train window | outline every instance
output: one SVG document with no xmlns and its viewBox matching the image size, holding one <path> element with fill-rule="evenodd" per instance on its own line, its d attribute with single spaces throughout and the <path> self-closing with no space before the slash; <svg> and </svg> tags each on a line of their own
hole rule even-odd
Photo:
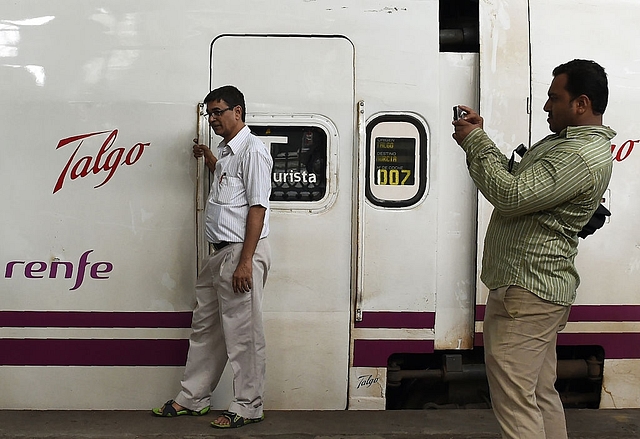
<svg viewBox="0 0 640 439">
<path fill-rule="evenodd" d="M 367 161 L 366 184 L 366 197 L 373 204 L 384 207 L 407 207 L 418 203 L 424 195 L 427 187 L 427 151 L 428 141 L 426 124 L 415 115 L 405 114 L 385 114 L 374 117 L 367 125 L 366 134 Z"/>
<path fill-rule="evenodd" d="M 271 206 L 272 210 L 280 210 L 291 211 L 302 210 L 309 213 L 319 213 L 331 207 L 337 198 L 338 147 L 339 143 L 337 128 L 329 118 L 316 114 L 271 114 L 249 113 L 246 122 L 254 134 L 261 138 L 270 150 L 273 160 Z"/>
<path fill-rule="evenodd" d="M 318 201 L 324 198 L 327 190 L 326 168 L 327 158 L 327 134 L 322 128 L 315 126 L 290 126 L 250 125 L 251 130 L 267 144 L 270 148 L 273 161 L 271 201 L 296 201 L 309 202 Z"/>
</svg>

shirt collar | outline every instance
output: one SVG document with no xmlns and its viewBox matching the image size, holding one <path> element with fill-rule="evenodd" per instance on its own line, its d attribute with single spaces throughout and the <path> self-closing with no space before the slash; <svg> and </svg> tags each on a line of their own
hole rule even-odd
<svg viewBox="0 0 640 439">
<path fill-rule="evenodd" d="M 246 125 L 227 143 L 225 143 L 224 140 L 219 144 L 218 148 L 223 148 L 226 146 L 228 146 L 233 154 L 237 154 L 241 150 L 245 143 L 246 139 L 250 133 L 250 128 Z"/>
<path fill-rule="evenodd" d="M 580 137 L 584 135 L 588 135 L 597 134 L 602 136 L 610 140 L 617 134 L 614 130 L 607 126 L 601 125 L 585 125 L 583 126 L 570 126 L 566 128 L 557 135 L 560 137 L 571 138 L 575 138 Z"/>
</svg>

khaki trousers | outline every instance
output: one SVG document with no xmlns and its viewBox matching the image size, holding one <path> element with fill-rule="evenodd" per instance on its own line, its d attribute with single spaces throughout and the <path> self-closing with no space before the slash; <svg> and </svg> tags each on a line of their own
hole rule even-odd
<svg viewBox="0 0 640 439">
<path fill-rule="evenodd" d="M 559 395 L 555 388 L 557 360 L 556 351 L 557 333 L 565 327 L 571 307 L 554 304 L 541 299 L 527 290 L 517 286 L 509 286 L 490 291 L 486 309 L 483 332 L 485 351 L 485 361 L 493 409 L 504 439 L 567 439 L 564 411 Z"/>
<path fill-rule="evenodd" d="M 181 390 L 175 399 L 178 404 L 189 409 L 198 411 L 210 405 L 210 396 L 217 385 L 228 360 L 233 370 L 234 400 L 228 409 L 246 418 L 260 418 L 263 413 L 263 402 L 265 367 L 265 341 L 262 317 L 263 288 L 266 281 L 271 259 L 268 239 L 260 239 L 253 258 L 253 289 L 246 293 L 234 293 L 232 287 L 232 276 L 238 264 L 242 247 L 241 243 L 231 244 L 210 256 L 198 277 L 196 288 L 196 307 L 193 313 L 189 350 Z"/>
</svg>

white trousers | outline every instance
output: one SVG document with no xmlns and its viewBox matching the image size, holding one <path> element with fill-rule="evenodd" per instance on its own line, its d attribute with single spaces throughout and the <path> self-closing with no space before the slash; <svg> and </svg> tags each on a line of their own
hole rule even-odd
<svg viewBox="0 0 640 439">
<path fill-rule="evenodd" d="M 265 340 L 262 316 L 263 291 L 271 261 L 269 244 L 266 238 L 259 241 L 253 258 L 253 289 L 246 293 L 233 293 L 232 276 L 238 264 L 243 243 L 231 244 L 210 255 L 199 275 L 196 286 L 196 306 L 193 313 L 189 350 L 181 391 L 174 399 L 179 405 L 198 412 L 209 405 L 211 394 L 216 387 L 228 360 L 233 370 L 234 399 L 228 410 L 248 419 L 262 417 L 265 369 Z"/>
</svg>

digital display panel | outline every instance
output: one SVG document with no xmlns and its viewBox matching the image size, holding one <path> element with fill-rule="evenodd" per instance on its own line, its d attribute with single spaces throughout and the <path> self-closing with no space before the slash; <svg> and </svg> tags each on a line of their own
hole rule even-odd
<svg viewBox="0 0 640 439">
<path fill-rule="evenodd" d="M 415 185 L 416 138 L 386 137 L 375 137 L 374 184 L 376 185 L 385 186 L 389 185 L 394 186 Z"/>
</svg>

